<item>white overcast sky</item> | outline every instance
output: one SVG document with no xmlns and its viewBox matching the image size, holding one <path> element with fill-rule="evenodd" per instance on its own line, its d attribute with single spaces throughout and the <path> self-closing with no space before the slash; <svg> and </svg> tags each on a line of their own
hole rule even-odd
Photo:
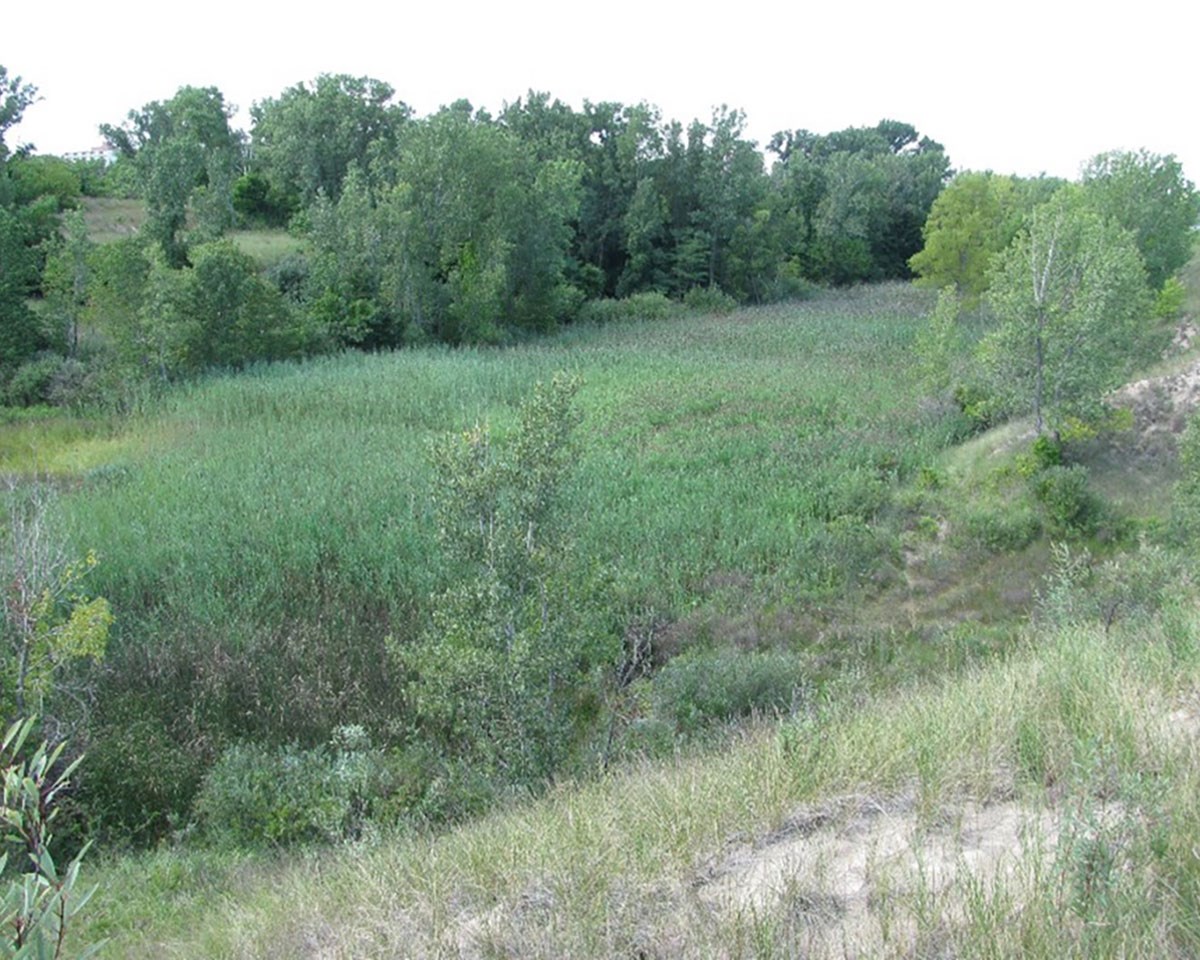
<svg viewBox="0 0 1200 960">
<path fill-rule="evenodd" d="M 724 102 L 747 112 L 749 135 L 763 145 L 776 130 L 802 127 L 819 132 L 891 118 L 906 121 L 945 145 L 955 168 L 1075 177 L 1083 160 L 1103 150 L 1140 148 L 1177 155 L 1192 181 L 1200 180 L 1200 128 L 1195 101 L 1200 82 L 1200 5 L 1193 0 L 1151 0 L 1117 4 L 1094 0 L 1013 0 L 985 5 L 962 0 L 771 2 L 740 0 L 718 4 L 621 0 L 587 3 L 535 0 L 291 3 L 209 0 L 192 3 L 61 0 L 54 4 L 9 3 L 0 35 L 0 64 L 39 88 L 42 99 L 6 137 L 10 146 L 27 141 L 46 154 L 98 145 L 97 124 L 121 121 L 130 108 L 170 97 L 180 85 L 217 86 L 240 109 L 234 123 L 249 129 L 248 106 L 322 72 L 366 75 L 387 81 L 422 115 L 463 96 L 493 111 L 531 89 L 546 91 L 578 108 L 585 99 L 655 103 L 667 119 L 709 118 L 713 107 Z"/>
</svg>

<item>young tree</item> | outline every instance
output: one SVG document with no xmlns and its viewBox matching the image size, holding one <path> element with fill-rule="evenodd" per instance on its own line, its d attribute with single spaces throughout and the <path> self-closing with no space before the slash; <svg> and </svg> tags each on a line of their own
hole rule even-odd
<svg viewBox="0 0 1200 960">
<path fill-rule="evenodd" d="M 82 591 L 83 582 L 97 563 L 94 552 L 79 560 L 72 560 L 50 527 L 51 493 L 39 483 L 22 490 L 12 483 L 3 491 L 5 537 L 0 546 L 0 583 L 4 589 L 0 634 L 6 643 L 0 671 L 3 681 L 0 702 L 5 714 L 23 719 L 35 713 L 44 714 L 48 698 L 57 693 L 74 692 L 63 685 L 63 670 L 78 659 L 103 659 L 113 615 L 105 598 L 88 598 Z"/>
<path fill-rule="evenodd" d="M 1065 187 L 1033 212 L 1029 225 L 995 261 L 988 296 L 999 324 L 981 345 L 981 357 L 1012 408 L 1032 412 L 1039 435 L 1049 426 L 1057 430 L 1066 416 L 1086 414 L 1100 404 L 1104 393 L 1117 385 L 1149 354 L 1148 321 L 1150 304 L 1144 266 L 1131 234 L 1111 221 L 1102 218 L 1086 204 L 1077 187 Z"/>
<path fill-rule="evenodd" d="M 23 82 L 21 77 L 9 75 L 6 67 L 0 63 L 0 165 L 4 164 L 11 150 L 5 143 L 5 137 L 9 129 L 19 123 L 26 109 L 37 100 L 37 88 Z M 0 204 L 6 199 L 0 193 Z"/>
</svg>

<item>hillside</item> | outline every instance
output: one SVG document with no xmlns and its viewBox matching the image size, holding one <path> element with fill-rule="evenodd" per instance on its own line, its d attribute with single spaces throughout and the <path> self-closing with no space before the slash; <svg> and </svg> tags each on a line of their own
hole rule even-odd
<svg viewBox="0 0 1200 960">
<path fill-rule="evenodd" d="M 116 662 L 123 703 L 175 657 L 220 654 L 203 685 L 143 694 L 145 716 L 174 697 L 221 696 L 221 683 L 259 683 L 258 704 L 287 692 L 308 704 L 300 722 L 345 715 L 346 696 L 330 686 L 274 690 L 263 665 L 280 638 L 293 658 L 306 652 L 271 625 L 312 623 L 333 657 L 347 628 L 360 648 L 402 628 L 447 569 L 416 561 L 437 548 L 428 538 L 426 437 L 485 418 L 511 433 L 515 398 L 564 365 L 583 375 L 577 468 L 565 497 L 572 523 L 570 578 L 590 584 L 589 610 L 627 645 L 644 644 L 653 672 L 616 693 L 606 735 L 581 750 L 545 799 L 498 793 L 499 811 L 447 832 L 411 820 L 313 855 L 181 847 L 95 864 L 88 874 L 102 884 L 84 937 L 112 936 L 111 956 L 605 956 L 1156 955 L 1197 950 L 1193 733 L 1200 677 L 1195 594 L 1184 555 L 1152 543 L 1171 520 L 1175 440 L 1188 406 L 1159 402 L 1193 363 L 1178 353 L 1123 395 L 1135 397 L 1133 425 L 1080 448 L 1092 492 L 1070 527 L 1035 493 L 1017 424 L 968 439 L 954 411 L 924 403 L 903 357 L 930 300 L 912 288 L 882 287 L 829 295 L 810 303 L 693 319 L 633 323 L 569 332 L 550 342 L 503 353 L 423 353 L 347 358 L 215 380 L 182 394 L 168 412 L 135 426 L 119 460 L 88 476 L 72 509 L 77 537 L 107 543 L 103 591 L 127 611 Z M 135 640 L 151 621 L 165 627 L 150 658 Z M 151 785 L 158 760 L 188 770 L 167 752 L 140 768 Z M 202 698 L 191 715 L 222 722 Z M 364 603 L 386 584 L 391 603 Z"/>
</svg>

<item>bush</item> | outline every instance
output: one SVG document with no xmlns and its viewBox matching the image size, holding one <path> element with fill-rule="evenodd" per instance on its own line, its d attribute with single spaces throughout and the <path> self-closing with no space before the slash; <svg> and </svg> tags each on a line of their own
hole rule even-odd
<svg viewBox="0 0 1200 960">
<path fill-rule="evenodd" d="M 965 517 L 963 525 L 968 538 L 989 551 L 1002 552 L 1019 550 L 1033 542 L 1042 533 L 1042 525 L 1036 513 L 1025 505 L 1006 505 L 999 509 L 977 507 Z"/>
<path fill-rule="evenodd" d="M 1056 465 L 1048 467 L 1033 478 L 1033 489 L 1035 497 L 1043 506 L 1048 531 L 1055 536 L 1086 534 L 1094 530 L 1101 511 L 1101 504 L 1089 489 L 1087 469 L 1079 465 L 1067 466 Z"/>
<path fill-rule="evenodd" d="M 386 782 L 381 752 L 372 749 L 362 727 L 339 727 L 329 745 L 308 749 L 292 746 L 278 748 L 252 743 L 236 744 L 226 749 L 204 780 L 194 808 L 202 835 L 218 844 L 242 847 L 337 841 L 359 838 L 366 826 L 373 801 L 383 793 Z"/>
<path fill-rule="evenodd" d="M 80 779 L 79 806 L 87 812 L 89 831 L 106 843 L 120 837 L 138 845 L 149 846 L 167 838 L 186 823 L 189 805 L 203 778 L 205 759 L 194 745 L 184 746 L 157 720 L 131 718 L 92 731 L 88 752 L 88 764 Z"/>
<path fill-rule="evenodd" d="M 51 387 L 65 362 L 64 358 L 57 355 L 44 353 L 36 356 L 19 366 L 9 380 L 4 391 L 4 401 L 10 405 L 25 407 L 49 403 L 51 395 Z"/>
<path fill-rule="evenodd" d="M 999 421 L 1000 405 L 996 399 L 986 388 L 974 383 L 966 383 L 955 386 L 952 398 L 977 433 L 988 429 Z"/>
<path fill-rule="evenodd" d="M 800 660 L 785 653 L 772 651 L 741 653 L 729 649 L 682 654 L 668 663 L 655 678 L 653 695 L 656 714 L 672 723 L 681 734 L 695 733 L 712 724 L 726 722 L 758 713 L 794 711 L 807 697 L 808 681 L 805 668 Z"/>
<path fill-rule="evenodd" d="M 711 314 L 725 314 L 734 311 L 738 305 L 736 300 L 717 287 L 694 287 L 688 290 L 683 299 L 684 306 L 689 310 L 700 313 Z"/>
<path fill-rule="evenodd" d="M 0 808 L 4 846 L 21 849 L 20 868 L 8 873 L 8 852 L 0 853 L 0 873 L 8 876 L 0 904 L 0 955 L 18 960 L 54 960 L 63 955 L 64 940 L 76 917 L 96 890 L 84 892 L 78 887 L 79 870 L 87 845 L 63 869 L 56 865 L 51 849 L 51 826 L 58 812 L 57 801 L 68 787 L 79 760 L 63 766 L 60 762 L 66 744 L 51 748 L 44 742 L 29 754 L 25 744 L 36 722 L 32 717 L 11 725 L 0 744 L 0 762 L 2 766 L 3 796 Z M 82 956 L 89 956 L 99 949 L 98 944 L 88 948 Z"/>
<path fill-rule="evenodd" d="M 662 320 L 680 313 L 680 306 L 661 292 L 654 291 L 635 294 L 627 298 L 592 300 L 583 304 L 578 313 L 578 320 L 587 323 L 604 324 L 632 320 Z"/>
<path fill-rule="evenodd" d="M 1186 301 L 1186 287 L 1178 278 L 1173 276 L 1167 278 L 1161 290 L 1156 294 L 1153 312 L 1155 318 L 1163 320 L 1175 320 L 1182 314 Z"/>
</svg>

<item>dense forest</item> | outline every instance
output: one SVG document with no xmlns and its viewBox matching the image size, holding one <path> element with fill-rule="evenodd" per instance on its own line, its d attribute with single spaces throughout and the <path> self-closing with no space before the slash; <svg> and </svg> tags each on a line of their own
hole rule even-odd
<svg viewBox="0 0 1200 960">
<path fill-rule="evenodd" d="M 905 685 L 1001 661 L 1019 647 L 1031 615 L 1074 623 L 1158 615 L 1181 582 L 1200 514 L 1194 476 L 1200 433 L 1177 414 L 1146 505 L 1120 496 L 1146 464 L 1125 451 L 1138 413 L 1119 409 L 1112 392 L 1183 344 L 1200 197 L 1172 155 L 1113 151 L 1085 161 L 1077 182 L 953 169 L 946 148 L 906 123 L 775 134 L 764 148 L 746 138 L 744 113 L 724 107 L 685 126 L 646 103 L 570 105 L 533 91 L 492 115 L 462 100 L 421 118 L 378 79 L 326 74 L 253 104 L 251 131 L 236 130 L 220 90 L 187 87 L 101 127 L 116 162 L 71 162 L 5 141 L 37 92 L 0 66 L 0 582 L 5 587 L 0 712 L 15 725 L 1 745 L 12 841 L 42 850 L 39 816 L 56 807 L 61 848 L 251 850 L 368 841 L 386 831 L 440 829 L 568 781 L 591 782 L 627 765 L 726 744 L 736 724 L 769 716 L 816 724 Z M 1089 549 L 1108 608 L 1072 619 L 1051 609 L 1056 582 L 1082 583 Z M 1136 555 L 1128 589 L 1100 563 Z M 96 212 L 120 208 L 129 228 L 105 235 Z M 34 874 L 65 890 L 35 856 Z"/>
<path fill-rule="evenodd" d="M 667 121 L 649 104 L 587 103 L 578 111 L 544 94 L 529 93 L 493 117 L 461 101 L 421 119 L 380 80 L 323 75 L 255 104 L 250 134 L 230 129 L 230 109 L 218 90 L 189 88 L 130 112 L 124 124 L 102 127 L 121 157 L 112 169 L 17 153 L 5 159 L 6 341 L 1 366 L 10 402 L 32 401 L 108 390 L 100 381 L 138 377 L 176 378 L 208 368 L 327 352 L 350 346 L 377 349 L 424 342 L 503 343 L 593 315 L 609 315 L 587 304 L 642 295 L 700 302 L 767 302 L 801 294 L 812 286 L 907 277 L 930 206 L 951 174 L 943 147 L 899 121 L 819 135 L 802 130 L 780 132 L 767 147 L 774 160 L 768 172 L 758 146 L 743 137 L 744 114 L 722 107 L 707 121 Z M 147 216 L 139 236 L 96 250 L 81 229 L 59 228 L 57 216 L 91 192 L 142 198 Z M 305 246 L 263 274 L 223 238 L 233 227 L 286 226 Z M 34 102 L 33 87 L 9 82 L 6 126 Z M 40 314 L 22 306 L 31 297 L 45 302 Z M 98 335 L 80 342 L 80 327 Z"/>
</svg>

